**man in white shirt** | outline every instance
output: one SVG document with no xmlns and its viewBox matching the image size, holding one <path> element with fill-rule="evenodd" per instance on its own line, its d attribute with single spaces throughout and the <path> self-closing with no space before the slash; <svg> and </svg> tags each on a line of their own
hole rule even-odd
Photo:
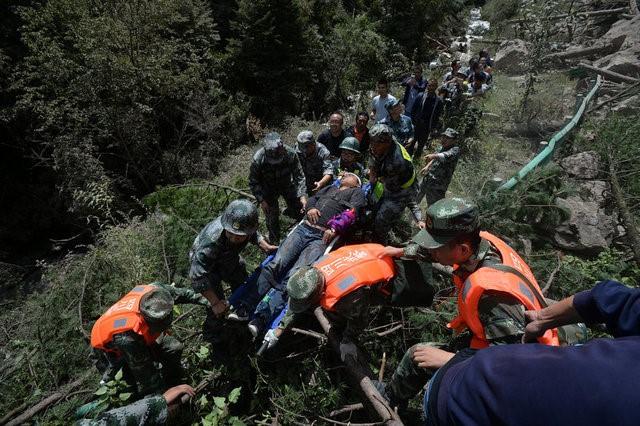
<svg viewBox="0 0 640 426">
<path fill-rule="evenodd" d="M 390 100 L 396 101 L 397 99 L 393 96 L 388 93 L 389 84 L 387 79 L 383 77 L 377 83 L 378 95 L 374 97 L 371 106 L 371 110 L 370 115 L 372 120 L 377 123 L 383 120 L 387 117 L 389 113 L 385 107 L 385 104 Z"/>
</svg>

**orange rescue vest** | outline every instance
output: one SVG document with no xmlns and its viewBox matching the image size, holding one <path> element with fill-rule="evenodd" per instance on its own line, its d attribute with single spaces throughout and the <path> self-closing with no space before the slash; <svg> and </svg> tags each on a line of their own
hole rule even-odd
<svg viewBox="0 0 640 426">
<path fill-rule="evenodd" d="M 344 296 L 364 286 L 371 286 L 381 283 L 388 283 L 395 275 L 395 265 L 392 258 L 388 257 L 378 258 L 385 246 L 377 244 L 360 244 L 347 246 L 332 252 L 316 261 L 313 266 L 325 277 L 325 289 L 320 301 L 320 306 L 327 311 L 333 311 L 336 303 Z"/>
<path fill-rule="evenodd" d="M 104 350 L 114 350 L 106 346 L 111 342 L 114 335 L 128 331 L 132 331 L 142 336 L 146 344 L 150 345 L 158 338 L 161 333 L 157 332 L 152 333 L 142 316 L 139 307 L 142 296 L 157 288 L 151 285 L 142 285 L 137 286 L 108 309 L 96 322 L 93 327 L 91 335 L 91 347 Z"/>
<path fill-rule="evenodd" d="M 491 243 L 498 251 L 503 264 L 516 269 L 526 277 L 538 293 L 538 297 L 533 293 L 531 288 L 519 277 L 514 273 L 497 270 L 490 267 L 482 267 L 471 273 L 465 279 L 454 273 L 454 283 L 457 289 L 458 316 L 446 326 L 460 332 L 467 328 L 471 331 L 473 335 L 470 346 L 475 349 L 481 349 L 489 346 L 478 312 L 478 303 L 485 292 L 495 292 L 506 293 L 517 299 L 523 304 L 526 310 L 538 310 L 544 308 L 538 299 L 542 293 L 533 274 L 522 258 L 510 247 L 504 242 L 495 236 L 486 232 L 481 232 L 480 236 Z M 537 340 L 541 343 L 554 346 L 559 346 L 559 342 L 557 328 L 548 331 Z M 457 270 L 460 267 L 456 265 L 453 269 Z"/>
</svg>

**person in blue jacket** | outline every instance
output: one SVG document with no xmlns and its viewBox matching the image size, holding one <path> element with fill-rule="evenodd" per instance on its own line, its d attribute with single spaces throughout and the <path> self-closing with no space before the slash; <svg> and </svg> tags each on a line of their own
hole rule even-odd
<svg viewBox="0 0 640 426">
<path fill-rule="evenodd" d="M 591 323 L 604 323 L 614 339 L 599 338 L 580 346 L 555 347 L 537 344 L 495 346 L 481 350 L 471 357 L 469 352 L 459 352 L 442 367 L 427 385 L 423 407 L 427 425 L 613 425 L 620 426 L 640 424 L 640 398 L 638 390 L 640 379 L 640 289 L 628 287 L 616 281 L 602 281 L 590 290 L 584 291 L 539 311 L 526 311 L 525 316 L 528 321 L 523 338 L 525 342 L 533 341 L 548 329 L 580 321 Z M 434 352 L 421 359 L 422 366 L 429 366 L 439 355 L 434 347 Z"/>
</svg>

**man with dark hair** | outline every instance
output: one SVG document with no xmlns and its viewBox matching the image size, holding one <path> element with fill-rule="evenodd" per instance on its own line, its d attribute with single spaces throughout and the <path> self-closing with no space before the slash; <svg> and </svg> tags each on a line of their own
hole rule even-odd
<svg viewBox="0 0 640 426">
<path fill-rule="evenodd" d="M 370 140 L 369 130 L 367 126 L 369 121 L 369 116 L 366 112 L 362 111 L 357 113 L 355 124 L 347 129 L 346 132 L 347 136 L 351 136 L 357 139 L 359 143 L 359 151 L 363 158 L 367 155 L 369 150 Z"/>
<path fill-rule="evenodd" d="M 337 112 L 332 113 L 328 122 L 329 128 L 325 130 L 318 136 L 317 141 L 326 147 L 329 151 L 333 160 L 339 156 L 339 146 L 346 136 L 345 130 L 343 129 L 344 117 L 341 112 L 335 111 Z"/>
<path fill-rule="evenodd" d="M 461 68 L 460 61 L 458 60 L 453 60 L 451 63 L 451 67 L 449 71 L 445 74 L 443 78 L 443 82 L 444 84 L 448 83 L 455 78 L 457 73 L 460 69 Z"/>
<path fill-rule="evenodd" d="M 378 95 L 374 97 L 372 101 L 371 108 L 370 116 L 374 123 L 378 123 L 385 119 L 388 115 L 388 112 L 386 108 L 386 103 L 391 100 L 396 100 L 396 98 L 389 93 L 389 83 L 387 79 L 383 77 L 377 81 L 377 87 Z"/>
<path fill-rule="evenodd" d="M 415 138 L 417 141 L 417 147 L 414 154 L 415 157 L 419 158 L 432 132 L 440 128 L 440 119 L 443 109 L 443 101 L 435 94 L 438 87 L 438 81 L 432 77 L 429 81 L 425 92 L 419 94 L 410 113 L 411 118 L 415 127 Z"/>
<path fill-rule="evenodd" d="M 422 73 L 423 73 L 422 67 L 419 63 L 414 66 L 413 74 L 406 78 L 401 84 L 405 89 L 404 96 L 402 102 L 406 111 L 410 112 L 419 93 L 423 92 L 426 88 L 427 82 L 423 77 Z"/>
<path fill-rule="evenodd" d="M 472 97 L 483 96 L 491 87 L 486 84 L 486 73 L 482 72 L 475 74 L 470 86 L 468 95 Z"/>
<path fill-rule="evenodd" d="M 296 150 L 305 176 L 307 190 L 307 194 L 311 195 L 331 183 L 333 176 L 333 164 L 330 158 L 329 150 L 320 142 L 316 142 L 312 131 L 306 130 L 299 133 L 297 137 L 297 146 Z"/>
<path fill-rule="evenodd" d="M 384 254 L 397 257 L 430 259 L 443 265 L 453 266 L 453 280 L 457 293 L 458 316 L 447 325 L 458 333 L 466 332 L 468 341 L 457 357 L 471 357 L 476 351 L 494 345 L 520 343 L 525 330 L 524 310 L 539 310 L 547 305 L 533 274 L 522 258 L 502 240 L 487 232 L 479 232 L 478 209 L 472 202 L 458 198 L 439 200 L 428 208 L 425 229 L 421 230 L 405 248 L 386 247 Z M 437 370 L 454 357 L 460 342 L 458 338 L 458 344 L 443 345 L 447 351 L 429 343 L 415 345 L 406 352 L 388 384 L 377 384 L 381 391 L 394 404 L 403 405 L 418 392 Z M 551 329 L 537 338 L 540 343 L 557 346 L 560 342 L 557 329 Z"/>
</svg>

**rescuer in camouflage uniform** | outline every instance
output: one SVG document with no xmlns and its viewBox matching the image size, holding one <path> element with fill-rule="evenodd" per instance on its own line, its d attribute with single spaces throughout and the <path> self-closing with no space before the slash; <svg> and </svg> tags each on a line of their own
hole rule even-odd
<svg viewBox="0 0 640 426">
<path fill-rule="evenodd" d="M 414 127 L 410 118 L 402 113 L 403 105 L 399 99 L 389 100 L 385 105 L 385 107 L 389 113 L 389 115 L 379 123 L 381 124 L 386 124 L 391 129 L 396 140 L 406 149 L 409 154 L 412 154 L 414 142 Z"/>
<path fill-rule="evenodd" d="M 334 307 L 335 311 L 325 311 L 326 315 L 337 329 L 343 328 L 341 350 L 344 359 L 345 352 L 354 354 L 356 349 L 352 347 L 367 325 L 371 306 L 389 305 L 396 306 L 430 306 L 433 300 L 434 292 L 431 263 L 412 259 L 395 259 L 395 275 L 382 291 L 375 290 L 387 283 L 381 283 L 371 287 L 362 287 L 347 294 L 336 302 Z M 269 330 L 265 336 L 269 348 L 276 344 L 283 332 L 291 326 L 295 319 L 296 314 L 311 310 L 317 306 L 325 289 L 325 279 L 319 271 L 311 265 L 297 270 L 287 281 L 287 290 L 289 307 L 287 312 L 277 327 L 273 330 Z"/>
<path fill-rule="evenodd" d="M 340 152 L 340 158 L 336 159 L 333 164 L 334 170 L 334 175 L 338 178 L 342 173 L 347 172 L 353 173 L 362 179 L 364 176 L 364 167 L 358 160 L 360 159 L 361 155 L 359 148 L 359 141 L 354 137 L 349 136 L 345 138 L 339 146 Z"/>
<path fill-rule="evenodd" d="M 83 419 L 76 422 L 77 426 L 126 426 L 133 425 L 144 426 L 161 425 L 166 423 L 170 416 L 172 409 L 180 403 L 180 397 L 186 394 L 192 397 L 196 394 L 191 386 L 184 384 L 170 388 L 162 394 L 151 395 L 132 403 L 122 407 L 109 410 L 100 414 L 94 419 Z"/>
<path fill-rule="evenodd" d="M 406 207 L 410 208 L 414 219 L 420 228 L 424 227 L 422 214 L 415 201 L 417 186 L 415 171 L 411 158 L 405 149 L 397 142 L 393 138 L 391 129 L 387 125 L 377 124 L 370 129 L 372 162 L 370 169 L 370 181 L 373 186 L 379 182 L 384 184 L 384 190 L 376 208 L 374 223 L 374 234 L 377 241 L 386 244 L 389 233 L 394 224 L 400 221 L 402 213 Z"/>
<path fill-rule="evenodd" d="M 297 145 L 296 152 L 300 161 L 305 178 L 307 191 L 307 195 L 311 195 L 332 182 L 333 176 L 333 166 L 330 157 L 329 150 L 322 144 L 316 141 L 311 131 L 307 130 L 299 133 L 297 137 Z"/>
<path fill-rule="evenodd" d="M 266 135 L 263 140 L 263 146 L 254 154 L 249 173 L 249 186 L 265 215 L 269 232 L 269 240 L 276 245 L 280 239 L 280 231 L 278 198 L 282 195 L 287 205 L 286 214 L 298 221 L 302 216 L 302 212 L 306 204 L 306 186 L 304 174 L 297 155 L 294 149 L 284 145 L 279 134 L 274 131 Z"/>
<path fill-rule="evenodd" d="M 228 305 L 222 285 L 222 280 L 230 285 L 232 293 L 248 276 L 245 263 L 240 254 L 249 242 L 258 245 L 266 254 L 278 248 L 269 244 L 262 236 L 258 230 L 258 211 L 254 204 L 247 200 L 235 200 L 228 205 L 222 215 L 207 224 L 194 241 L 189 257 L 191 264 L 189 274 L 194 290 L 200 292 L 211 303 L 211 309 L 207 309 L 207 314 L 203 329 L 203 335 L 205 339 L 213 344 L 213 357 L 223 356 L 221 341 L 224 340 L 224 322 L 220 317 L 227 311 Z"/>
<path fill-rule="evenodd" d="M 405 248 L 385 247 L 385 253 L 389 256 L 433 261 L 446 265 L 458 265 L 454 272 L 463 279 L 481 268 L 502 263 L 500 253 L 490 242 L 479 235 L 478 209 L 472 202 L 459 198 L 441 199 L 427 209 L 426 228 L 420 231 Z M 448 344 L 428 343 L 414 345 L 406 352 L 388 384 L 376 383 L 377 388 L 394 404 L 402 405 L 415 396 L 431 378 L 437 370 L 454 356 L 453 352 L 460 350 L 456 356 L 461 360 L 474 354 L 476 350 L 468 347 L 471 335 L 464 333 Z M 514 296 L 507 293 L 488 292 L 481 296 L 478 306 L 479 319 L 482 324 L 486 338 L 490 345 L 496 345 L 520 343 L 525 330 L 524 305 Z"/>
<path fill-rule="evenodd" d="M 436 153 L 426 155 L 425 160 L 428 164 L 420 171 L 424 176 L 420 185 L 419 191 L 416 199 L 416 203 L 420 204 L 422 198 L 426 196 L 427 204 L 430 205 L 445 197 L 446 191 L 450 183 L 460 155 L 460 148 L 456 143 L 458 135 L 457 131 L 448 127 L 442 135 L 442 145 Z"/>
<path fill-rule="evenodd" d="M 181 358 L 183 347 L 182 343 L 172 336 L 164 333 L 170 326 L 172 321 L 174 304 L 196 304 L 209 307 L 209 302 L 202 296 L 189 289 L 175 287 L 155 282 L 151 285 L 159 288 L 144 295 L 140 301 L 140 312 L 144 320 L 149 327 L 159 332 L 163 332 L 154 343 L 148 345 L 142 336 L 133 331 L 126 331 L 114 335 L 106 351 L 94 349 L 100 360 L 100 352 L 107 359 L 108 364 L 102 380 L 111 379 L 114 373 L 123 368 L 124 378 L 130 385 L 135 383 L 139 396 L 163 391 L 168 386 L 172 386 L 180 383 L 182 376 Z M 162 371 L 158 370 L 154 364 L 159 361 L 162 365 Z"/>
</svg>

